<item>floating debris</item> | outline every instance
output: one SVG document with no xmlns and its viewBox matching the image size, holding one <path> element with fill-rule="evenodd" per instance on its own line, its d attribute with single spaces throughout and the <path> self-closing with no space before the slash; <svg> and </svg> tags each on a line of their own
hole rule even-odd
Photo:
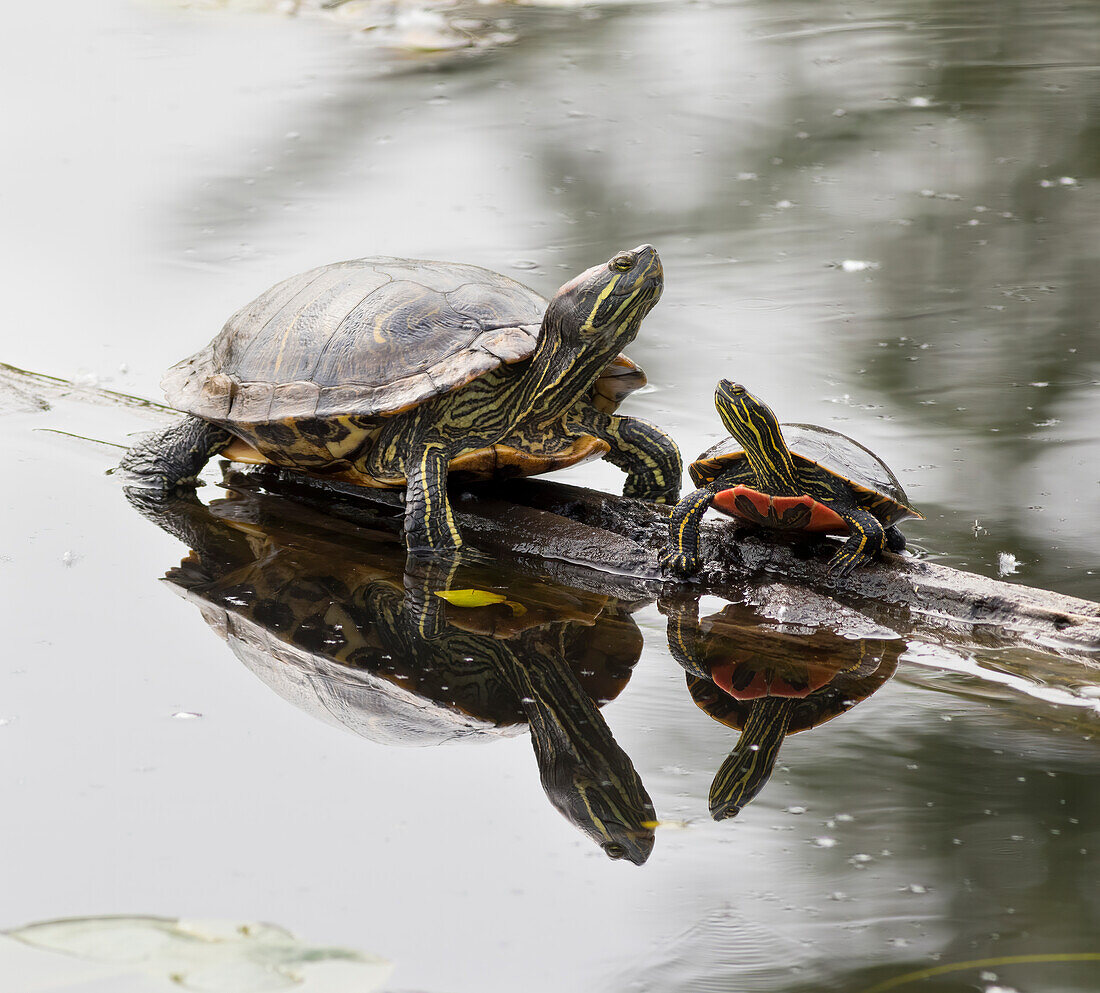
<svg viewBox="0 0 1100 993">
<path fill-rule="evenodd" d="M 176 712 L 171 715 L 173 719 L 185 720 L 198 719 L 203 717 L 202 713 L 194 712 Z"/>
<path fill-rule="evenodd" d="M 852 273 L 878 269 L 880 265 L 876 262 L 866 260 L 846 259 L 838 264 L 838 268 L 845 272 Z"/>
<path fill-rule="evenodd" d="M 508 606 L 514 616 L 520 616 L 528 611 L 523 604 L 508 599 L 502 594 L 489 591 L 473 589 L 435 591 L 435 595 L 458 607 L 469 608 L 474 608 L 497 604 L 503 604 Z"/>
<path fill-rule="evenodd" d="M 998 575 L 1003 576 L 1012 575 L 1018 572 L 1020 564 L 1016 556 L 1011 553 L 1002 551 L 998 553 Z"/>
<path fill-rule="evenodd" d="M 265 993 L 300 986 L 304 993 L 339 993 L 353 989 L 358 993 L 370 993 L 387 982 L 394 966 L 384 959 L 347 948 L 315 946 L 272 924 L 185 920 L 142 916 L 105 916 L 57 920 L 30 924 L 0 934 L 0 973 L 6 973 L 5 960 L 19 961 L 19 944 L 112 966 L 115 977 L 146 975 L 203 993 Z M 89 970 L 89 979 L 106 980 L 102 967 Z"/>
</svg>

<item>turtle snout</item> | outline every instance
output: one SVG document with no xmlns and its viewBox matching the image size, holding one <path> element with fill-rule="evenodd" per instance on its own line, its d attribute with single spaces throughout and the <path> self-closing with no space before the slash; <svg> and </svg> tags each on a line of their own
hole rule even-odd
<svg viewBox="0 0 1100 993">
<path fill-rule="evenodd" d="M 644 244 L 636 247 L 633 252 L 640 265 L 646 268 L 651 276 L 663 276 L 663 267 L 659 254 L 654 246 L 648 244 Z"/>
</svg>

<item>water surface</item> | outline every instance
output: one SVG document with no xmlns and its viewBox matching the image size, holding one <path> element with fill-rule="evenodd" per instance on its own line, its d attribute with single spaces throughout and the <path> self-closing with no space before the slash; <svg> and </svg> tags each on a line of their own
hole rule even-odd
<svg viewBox="0 0 1100 993">
<path fill-rule="evenodd" d="M 386 36 L 323 18 L 114 2 L 96 7 L 66 1 L 19 10 L 0 42 L 9 93 L 4 181 L 5 362 L 153 398 L 163 369 L 209 340 L 229 313 L 285 275 L 336 259 L 383 253 L 471 262 L 509 273 L 544 293 L 620 248 L 651 241 L 665 260 L 667 290 L 630 352 L 651 378 L 624 410 L 661 422 L 691 457 L 721 437 L 709 396 L 719 375 L 743 381 L 788 421 L 818 422 L 851 434 L 886 457 L 927 521 L 906 529 L 917 552 L 958 567 L 1097 600 L 1100 393 L 1097 7 L 1086 3 L 673 3 L 443 10 L 488 43 L 434 54 L 390 48 Z M 784 741 L 769 782 L 732 820 L 711 820 L 708 792 L 738 733 L 699 709 L 667 640 L 669 619 L 653 602 L 629 605 L 642 648 L 625 684 L 598 711 L 661 821 L 643 867 L 613 859 L 550 804 L 527 731 L 413 749 L 336 729 L 268 689 L 160 578 L 190 549 L 134 511 L 107 475 L 118 450 L 36 430 L 47 427 L 116 442 L 157 424 L 155 411 L 9 399 L 3 416 L 5 661 L 0 670 L 0 740 L 6 747 L 2 928 L 62 917 L 131 914 L 274 921 L 319 945 L 358 948 L 394 961 L 393 990 L 865 990 L 940 965 L 1016 956 L 1080 955 L 1100 950 L 1100 819 L 1095 680 L 1085 668 L 1040 686 L 1051 662 L 1021 650 L 954 654 L 935 644 L 898 645 L 895 674 L 849 712 Z M 1097 963 L 1043 961 L 969 968 L 894 985 L 896 989 L 1094 991 Z M 618 488 L 618 471 L 602 464 L 569 471 L 569 481 Z M 705 620 L 726 608 L 708 597 L 698 609 Z"/>
</svg>

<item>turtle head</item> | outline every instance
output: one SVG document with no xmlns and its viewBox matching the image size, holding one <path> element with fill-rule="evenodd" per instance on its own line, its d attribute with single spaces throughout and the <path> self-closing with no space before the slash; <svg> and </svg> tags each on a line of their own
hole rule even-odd
<svg viewBox="0 0 1100 993">
<path fill-rule="evenodd" d="M 715 393 L 715 406 L 727 430 L 743 444 L 746 444 L 746 435 L 753 439 L 755 432 L 765 427 L 778 431 L 778 421 L 769 407 L 750 393 L 744 386 L 726 379 L 718 381 Z"/>
<path fill-rule="evenodd" d="M 557 751 L 549 762 L 540 762 L 541 777 L 547 796 L 563 816 L 596 842 L 609 858 L 641 865 L 647 861 L 654 846 L 654 829 L 657 822 L 652 802 L 630 760 L 617 746 L 613 744 L 610 762 L 589 755 L 579 756 Z M 589 768 L 588 761 L 595 759 L 595 765 Z"/>
<path fill-rule="evenodd" d="M 798 488 L 795 469 L 777 418 L 768 406 L 746 390 L 744 386 L 722 378 L 718 383 L 715 394 L 715 405 L 725 427 L 741 445 L 760 485 L 769 488 L 772 492 L 785 493 Z"/>
<path fill-rule="evenodd" d="M 588 269 L 562 286 L 551 301 L 544 319 L 544 329 L 552 323 L 568 348 L 582 350 L 594 345 L 598 349 L 612 348 L 617 351 L 634 339 L 641 321 L 659 300 L 663 287 L 663 270 L 657 250 L 649 245 L 642 245 L 632 250 L 619 252 L 606 262 Z"/>
</svg>

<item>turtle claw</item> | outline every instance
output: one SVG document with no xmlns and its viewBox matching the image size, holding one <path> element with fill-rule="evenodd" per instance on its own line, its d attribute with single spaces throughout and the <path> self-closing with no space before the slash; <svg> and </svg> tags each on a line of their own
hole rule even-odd
<svg viewBox="0 0 1100 993">
<path fill-rule="evenodd" d="M 676 552 L 666 549 L 660 553 L 659 561 L 663 572 L 672 576 L 685 579 L 697 572 L 702 564 L 698 556 L 684 552 Z"/>
<path fill-rule="evenodd" d="M 624 497 L 640 499 L 664 505 L 675 505 L 679 499 L 679 486 L 671 487 L 657 488 L 651 481 L 644 477 L 628 477 L 622 491 Z"/>
<path fill-rule="evenodd" d="M 834 585 L 848 577 L 855 569 L 870 558 L 865 555 L 853 554 L 841 549 L 829 562 L 826 569 L 828 578 Z"/>
</svg>

